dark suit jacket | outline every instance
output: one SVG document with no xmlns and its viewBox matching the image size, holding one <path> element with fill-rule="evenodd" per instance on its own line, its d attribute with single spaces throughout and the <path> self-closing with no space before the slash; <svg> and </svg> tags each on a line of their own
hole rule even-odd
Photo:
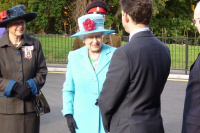
<svg viewBox="0 0 200 133">
<path fill-rule="evenodd" d="M 162 92 L 168 76 L 170 69 L 170 53 L 168 47 L 157 39 L 150 31 L 143 31 L 138 33 L 137 33 L 131 38 L 130 42 L 119 48 L 114 52 L 104 84 L 103 89 L 98 99 L 98 101 L 101 111 L 105 130 L 111 133 L 164 133 L 163 125 L 162 121 L 160 105 L 160 96 Z"/>
<path fill-rule="evenodd" d="M 191 67 L 190 70 L 189 81 L 186 89 L 186 93 L 185 102 L 183 118 L 182 133 L 200 133 L 200 56 L 198 56 L 198 57 L 194 63 Z"/>
</svg>

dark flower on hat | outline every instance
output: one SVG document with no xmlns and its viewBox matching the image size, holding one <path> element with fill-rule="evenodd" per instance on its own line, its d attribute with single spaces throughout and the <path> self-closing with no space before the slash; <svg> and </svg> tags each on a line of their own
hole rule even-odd
<svg viewBox="0 0 200 133">
<path fill-rule="evenodd" d="M 88 18 L 83 22 L 83 26 L 86 32 L 87 31 L 91 31 L 95 29 L 96 29 L 96 22 L 92 20 L 89 18 Z"/>
<path fill-rule="evenodd" d="M 3 21 L 7 16 L 7 11 L 2 11 L 0 14 L 0 21 Z"/>
</svg>

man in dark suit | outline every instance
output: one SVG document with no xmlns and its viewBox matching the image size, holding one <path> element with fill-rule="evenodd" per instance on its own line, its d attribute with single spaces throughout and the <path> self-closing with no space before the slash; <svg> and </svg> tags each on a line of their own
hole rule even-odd
<svg viewBox="0 0 200 133">
<path fill-rule="evenodd" d="M 183 117 L 182 133 L 200 133 L 200 75 L 199 77 L 200 69 L 200 65 L 199 67 L 200 61 L 200 57 L 199 54 L 196 60 L 193 64 L 190 69 L 189 80 L 186 90 L 186 94 L 185 101 Z M 198 2 L 196 7 L 194 11 L 194 18 L 193 20 L 194 24 L 200 34 L 200 2 Z"/>
<path fill-rule="evenodd" d="M 99 104 L 102 115 L 104 127 L 106 132 L 115 133 L 164 133 L 164 131 L 161 113 L 161 102 L 160 98 L 167 79 L 169 74 L 170 68 L 170 53 L 169 48 L 154 36 L 148 27 L 152 15 L 153 9 L 151 0 L 120 0 L 120 4 L 122 8 L 122 23 L 126 31 L 130 34 L 128 43 L 122 46 L 115 51 L 112 57 L 108 72 L 103 87 L 103 89 L 98 99 L 98 104 Z"/>
</svg>

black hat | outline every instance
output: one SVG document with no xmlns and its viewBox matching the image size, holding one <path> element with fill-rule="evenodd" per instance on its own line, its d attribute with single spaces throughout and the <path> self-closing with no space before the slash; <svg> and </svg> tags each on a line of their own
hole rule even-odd
<svg viewBox="0 0 200 133">
<path fill-rule="evenodd" d="M 86 8 L 86 12 L 89 14 L 93 13 L 97 13 L 106 14 L 108 12 L 108 8 L 106 4 L 102 1 L 97 0 L 95 1 L 94 1 L 87 6 Z"/>
<path fill-rule="evenodd" d="M 34 20 L 36 18 L 37 14 L 36 12 L 25 13 L 24 9 L 24 5 L 20 5 L 13 7 L 9 9 L 6 11 L 1 12 L 0 15 L 0 27 L 6 27 L 6 25 L 10 22 L 17 20 L 23 19 L 27 22 Z"/>
</svg>

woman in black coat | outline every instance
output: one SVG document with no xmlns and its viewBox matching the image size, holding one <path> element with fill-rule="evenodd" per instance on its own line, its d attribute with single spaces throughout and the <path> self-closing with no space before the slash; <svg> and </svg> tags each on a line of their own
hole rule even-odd
<svg viewBox="0 0 200 133">
<path fill-rule="evenodd" d="M 25 34 L 26 23 L 36 18 L 37 14 L 33 12 L 29 13 L 24 13 L 24 5 L 19 5 L 21 6 L 16 6 L 0 13 L 0 27 L 6 27 L 7 32 L 0 40 L 0 95 L 0 122 L 1 120 L 0 129 L 0 133 L 39 133 L 40 117 L 36 115 L 34 102 L 35 96 L 43 86 L 45 82 L 47 73 L 47 69 L 45 59 L 43 54 L 41 45 L 39 41 Z"/>
</svg>

